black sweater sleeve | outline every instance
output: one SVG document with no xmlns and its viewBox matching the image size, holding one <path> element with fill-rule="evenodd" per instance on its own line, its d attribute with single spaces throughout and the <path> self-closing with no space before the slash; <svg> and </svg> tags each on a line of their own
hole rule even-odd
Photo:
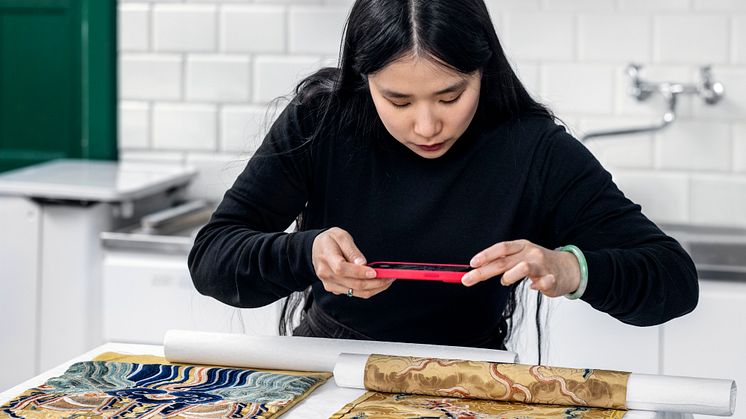
<svg viewBox="0 0 746 419">
<path fill-rule="evenodd" d="M 589 276 L 586 290 L 581 298 L 596 309 L 607 313 L 625 323 L 640 326 L 657 325 L 690 312 L 696 307 L 699 291 L 696 270 L 690 257 L 676 240 L 666 235 L 652 222 L 641 213 L 641 207 L 627 199 L 614 183 L 611 176 L 582 144 L 559 127 L 551 131 L 545 148 L 544 165 L 538 173 L 546 191 L 543 195 L 557 245 L 574 244 L 582 250 L 587 260 Z"/>
<path fill-rule="evenodd" d="M 308 116 L 303 116 L 299 105 L 290 103 L 276 120 L 262 144 L 228 191 L 209 221 L 198 233 L 188 259 L 189 268 L 196 289 L 202 294 L 211 296 L 229 305 L 240 307 L 258 307 L 263 306 L 309 286 L 316 277 L 311 261 L 312 242 L 320 230 L 313 230 L 291 233 L 283 232 L 302 211 L 308 199 L 311 180 L 311 146 L 307 139 Z"/>
</svg>

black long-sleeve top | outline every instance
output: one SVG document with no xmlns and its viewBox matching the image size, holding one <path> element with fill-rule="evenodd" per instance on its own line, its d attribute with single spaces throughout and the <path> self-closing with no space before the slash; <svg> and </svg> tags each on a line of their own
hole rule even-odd
<svg viewBox="0 0 746 419">
<path fill-rule="evenodd" d="M 368 261 L 392 260 L 396 261 L 467 264 L 477 252 L 504 240 L 525 239 L 550 249 L 570 243 L 581 248 L 587 258 L 589 279 L 582 301 L 626 323 L 642 326 L 659 324 L 692 311 L 698 300 L 697 276 L 692 260 L 675 240 L 665 235 L 614 184 L 610 175 L 581 143 L 547 117 L 530 116 L 490 126 L 476 119 L 445 155 L 436 159 L 421 158 L 385 132 L 372 145 L 352 135 L 320 136 L 308 144 L 306 140 L 316 129 L 313 105 L 290 103 L 275 122 L 257 152 L 227 192 L 207 225 L 198 232 L 188 262 L 196 290 L 235 307 L 260 307 L 312 285 L 314 303 L 338 321 L 367 336 L 381 340 L 459 345 L 495 332 L 509 292 L 496 278 L 471 287 L 437 282 L 397 280 L 385 291 L 367 300 L 326 293 L 312 266 L 312 241 L 322 230 L 336 226 L 349 232 Z M 292 233 L 283 232 L 302 211 L 304 231 Z"/>
</svg>

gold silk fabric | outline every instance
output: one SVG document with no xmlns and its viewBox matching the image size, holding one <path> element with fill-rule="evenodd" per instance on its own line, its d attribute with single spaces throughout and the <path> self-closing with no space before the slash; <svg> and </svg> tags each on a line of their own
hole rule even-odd
<svg viewBox="0 0 746 419">
<path fill-rule="evenodd" d="M 346 406 L 331 417 L 336 419 L 368 417 L 385 418 L 445 417 L 502 418 L 621 418 L 625 415 L 626 389 L 629 373 L 616 371 L 563 368 L 544 366 L 378 355 L 370 355 L 364 371 L 364 383 L 369 392 Z"/>
<path fill-rule="evenodd" d="M 608 409 L 532 404 L 486 400 L 455 398 L 447 398 L 418 395 L 381 393 L 369 391 L 334 414 L 330 419 L 356 419 L 365 418 L 388 419 L 419 418 L 439 418 L 448 419 L 457 418 L 480 419 L 556 419 L 560 418 L 571 419 L 621 419 L 627 411 Z"/>
</svg>

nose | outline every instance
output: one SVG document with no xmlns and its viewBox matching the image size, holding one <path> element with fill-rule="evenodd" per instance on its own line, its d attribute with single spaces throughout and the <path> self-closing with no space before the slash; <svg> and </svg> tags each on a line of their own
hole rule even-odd
<svg viewBox="0 0 746 419">
<path fill-rule="evenodd" d="M 414 126 L 413 130 L 416 135 L 426 140 L 431 139 L 439 134 L 442 129 L 442 122 L 433 111 L 428 107 L 424 106 L 419 109 L 417 114 L 415 117 Z"/>
</svg>

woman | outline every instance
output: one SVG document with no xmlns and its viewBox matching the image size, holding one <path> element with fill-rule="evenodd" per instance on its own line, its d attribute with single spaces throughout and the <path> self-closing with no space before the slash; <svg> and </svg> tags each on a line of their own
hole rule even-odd
<svg viewBox="0 0 746 419">
<path fill-rule="evenodd" d="M 656 325 L 694 310 L 699 295 L 693 262 L 676 241 L 662 233 L 613 183 L 610 176 L 584 147 L 555 123 L 551 112 L 532 99 L 513 72 L 498 41 L 483 0 L 357 0 L 348 18 L 339 68 L 322 69 L 297 85 L 296 95 L 271 128 L 259 150 L 221 202 L 209 223 L 199 232 L 188 261 L 196 288 L 202 293 L 236 307 L 259 307 L 311 287 L 297 335 L 504 348 L 509 321 L 516 304 L 515 288 L 524 278 L 543 295 L 578 298 L 628 324 Z M 467 263 L 476 268 L 459 284 L 381 279 L 365 263 L 380 260 L 440 263 Z M 282 231 L 300 214 L 299 231 L 287 234 Z"/>
</svg>

